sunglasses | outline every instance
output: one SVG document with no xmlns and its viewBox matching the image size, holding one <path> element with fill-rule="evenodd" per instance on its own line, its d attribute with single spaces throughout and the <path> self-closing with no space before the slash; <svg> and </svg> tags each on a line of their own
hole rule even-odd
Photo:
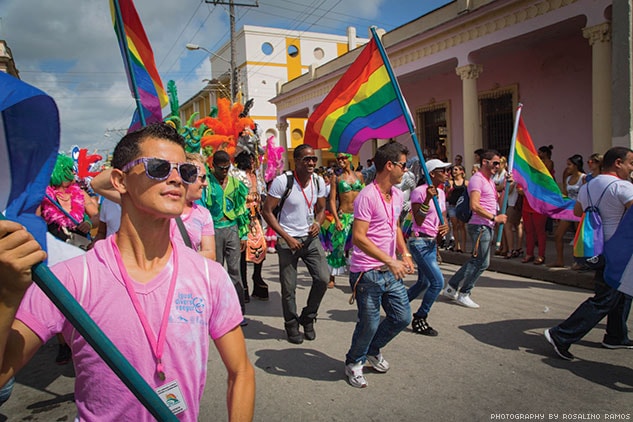
<svg viewBox="0 0 633 422">
<path fill-rule="evenodd" d="M 433 170 L 433 172 L 446 173 L 450 173 L 451 171 L 451 169 L 449 168 L 445 168 L 443 169 L 439 169 Z"/>
<path fill-rule="evenodd" d="M 213 167 L 218 170 L 225 171 L 229 170 L 231 165 L 229 164 L 225 166 L 215 165 L 215 163 Z"/>
<path fill-rule="evenodd" d="M 407 165 L 406 161 L 404 162 L 397 162 L 391 161 L 391 163 L 400 167 L 401 167 L 402 170 L 405 170 Z"/>
<path fill-rule="evenodd" d="M 302 160 L 304 163 L 313 162 L 318 162 L 318 157 L 316 156 L 304 156 L 302 159 Z"/>
<path fill-rule="evenodd" d="M 125 165 L 122 169 L 123 172 L 127 172 L 132 168 L 140 163 L 144 163 L 145 173 L 147 177 L 153 180 L 162 181 L 167 179 L 171 173 L 172 169 L 176 168 L 183 182 L 189 184 L 195 182 L 198 176 L 198 170 L 197 166 L 191 163 L 173 163 L 165 159 L 145 157 L 141 157 Z"/>
<path fill-rule="evenodd" d="M 205 174 L 201 174 L 203 175 L 198 175 L 198 179 L 199 179 L 201 183 L 205 183 L 206 181 L 207 175 Z"/>
<path fill-rule="evenodd" d="M 500 166 L 501 162 L 500 164 L 500 161 L 492 161 L 488 160 L 489 162 L 490 163 L 491 163 L 493 167 Z"/>
</svg>

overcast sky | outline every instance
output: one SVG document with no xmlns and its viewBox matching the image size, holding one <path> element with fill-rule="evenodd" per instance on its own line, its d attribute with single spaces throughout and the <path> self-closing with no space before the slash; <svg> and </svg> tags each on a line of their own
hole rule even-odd
<svg viewBox="0 0 633 422">
<path fill-rule="evenodd" d="M 108 0 L 0 0 L 0 39 L 5 39 L 12 51 L 21 79 L 46 92 L 54 98 L 60 110 L 62 151 L 69 151 L 73 144 L 93 152 L 96 147 L 102 152 L 111 150 L 129 124 L 134 108 L 111 20 Z M 208 4 L 201 0 L 135 0 L 136 7 L 154 52 L 156 62 L 164 87 L 171 78 L 176 81 L 180 104 L 205 86 L 201 79 L 208 78 L 209 68 L 208 56 L 203 52 L 185 50 L 185 43 L 196 43 L 214 52 L 229 39 L 228 6 Z M 389 31 L 448 2 L 443 0 L 259 0 L 259 7 L 237 7 L 236 26 L 238 30 L 245 24 L 345 35 L 347 26 L 356 26 L 358 36 L 367 37 L 368 26 L 375 25 Z M 240 0 L 236 3 L 255 4 L 255 0 Z"/>
</svg>

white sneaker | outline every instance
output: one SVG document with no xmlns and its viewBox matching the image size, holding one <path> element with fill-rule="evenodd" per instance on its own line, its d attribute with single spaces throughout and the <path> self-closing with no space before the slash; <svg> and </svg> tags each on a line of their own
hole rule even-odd
<svg viewBox="0 0 633 422">
<path fill-rule="evenodd" d="M 367 355 L 367 360 L 369 363 L 373 368 L 375 370 L 379 372 L 384 373 L 388 371 L 390 367 L 389 363 L 385 360 L 381 353 L 377 354 L 379 355 L 373 356 Z"/>
<path fill-rule="evenodd" d="M 459 293 L 456 302 L 461 305 L 465 307 L 472 308 L 479 308 L 480 306 L 471 299 L 469 294 L 463 293 Z"/>
<path fill-rule="evenodd" d="M 345 366 L 345 373 L 351 386 L 358 388 L 364 388 L 368 385 L 366 380 L 363 374 L 363 363 L 350 363 Z"/>
<path fill-rule="evenodd" d="M 442 293 L 444 296 L 453 300 L 456 300 L 458 296 L 458 292 L 455 288 L 454 290 L 450 285 L 447 285 L 447 286 L 443 291 Z"/>
</svg>

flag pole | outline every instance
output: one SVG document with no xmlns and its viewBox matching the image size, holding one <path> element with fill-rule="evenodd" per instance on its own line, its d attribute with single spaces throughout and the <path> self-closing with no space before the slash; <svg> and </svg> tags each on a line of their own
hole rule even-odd
<svg viewBox="0 0 633 422">
<path fill-rule="evenodd" d="M 518 103 L 514 127 L 511 142 L 510 150 L 508 160 L 508 165 L 507 172 L 511 175 L 513 170 L 514 164 L 514 158 L 516 146 L 516 139 L 518 131 L 518 127 L 521 113 L 523 105 L 522 103 Z M 506 180 L 504 199 L 503 200 L 501 210 L 501 214 L 505 214 L 506 212 L 508 201 L 510 182 Z M 496 248 L 499 249 L 500 248 L 503 231 L 503 225 L 505 224 L 501 223 L 498 230 L 496 244 Z"/>
<path fill-rule="evenodd" d="M 114 8 L 116 24 L 116 30 L 119 37 L 119 43 L 122 48 L 122 53 L 124 60 L 124 66 L 126 67 L 128 75 L 130 79 L 131 86 L 136 104 L 137 109 L 142 127 L 146 127 L 146 121 L 134 73 L 132 67 L 132 63 L 123 21 L 119 4 L 119 0 L 112 0 L 112 4 Z"/>
<path fill-rule="evenodd" d="M 420 162 L 427 184 L 431 184 L 431 180 L 417 137 L 408 107 L 405 102 L 398 83 L 386 53 L 379 37 L 376 31 L 376 26 L 371 26 L 370 29 L 372 35 L 375 40 L 391 82 L 393 86 L 408 127 L 415 148 L 419 158 Z M 437 196 L 434 196 L 432 199 L 440 221 L 440 224 L 444 225 L 444 220 Z"/>
</svg>

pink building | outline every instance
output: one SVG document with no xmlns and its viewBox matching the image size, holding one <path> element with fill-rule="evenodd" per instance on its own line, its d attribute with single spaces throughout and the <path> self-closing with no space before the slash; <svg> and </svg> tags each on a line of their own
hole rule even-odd
<svg viewBox="0 0 633 422">
<path fill-rule="evenodd" d="M 449 159 L 460 153 L 467 168 L 473 164 L 473 151 L 479 148 L 496 148 L 505 156 L 508 152 L 517 105 L 523 103 L 522 116 L 536 146 L 554 145 L 553 158 L 560 175 L 568 157 L 577 153 L 587 157 L 594 152 L 603 152 L 613 145 L 631 146 L 631 3 L 626 1 L 594 0 L 458 0 L 383 35 L 382 39 L 405 98 L 414 116 L 417 134 L 422 150 L 430 154 L 436 151 L 438 143 L 444 141 Z M 308 117 L 358 55 L 359 48 L 282 85 L 271 102 L 276 105 L 281 144 L 284 145 L 284 128 L 290 118 Z M 368 142 L 360 152 L 362 163 L 373 155 L 377 142 Z M 402 136 L 397 140 L 412 147 L 410 136 Z"/>
</svg>

